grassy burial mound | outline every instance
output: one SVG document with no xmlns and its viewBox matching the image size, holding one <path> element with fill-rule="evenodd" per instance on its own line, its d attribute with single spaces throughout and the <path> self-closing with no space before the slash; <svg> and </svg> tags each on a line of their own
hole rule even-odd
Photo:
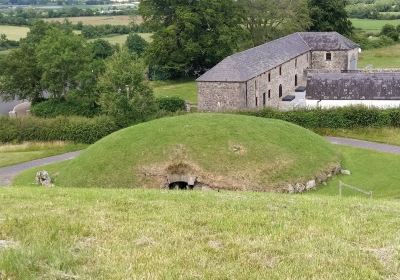
<svg viewBox="0 0 400 280">
<path fill-rule="evenodd" d="M 216 189 L 270 191 L 281 191 L 290 184 L 309 181 L 317 176 L 331 171 L 339 160 L 334 148 L 321 137 L 305 129 L 282 121 L 245 116 L 222 114 L 192 114 L 181 116 L 161 119 L 137 125 L 117 132 L 92 145 L 77 158 L 69 162 L 47 168 L 54 177 L 56 186 L 81 187 L 139 187 L 154 188 L 167 187 L 174 188 L 201 187 L 206 186 Z M 35 170 L 31 170 L 29 174 L 23 174 L 16 184 L 27 183 L 27 178 L 31 181 Z"/>
</svg>

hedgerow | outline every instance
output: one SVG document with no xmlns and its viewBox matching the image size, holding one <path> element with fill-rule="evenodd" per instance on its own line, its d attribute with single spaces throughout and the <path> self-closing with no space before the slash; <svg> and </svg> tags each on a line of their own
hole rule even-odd
<svg viewBox="0 0 400 280">
<path fill-rule="evenodd" d="M 34 117 L 16 118 L 10 118 L 4 117 L 0 118 L 0 142 L 12 142 L 35 141 L 53 141 L 57 140 L 68 141 L 79 143 L 85 143 L 90 144 L 119 129 L 114 120 L 109 117 L 102 116 L 93 118 L 75 117 L 59 117 L 48 119 Z"/>
<path fill-rule="evenodd" d="M 284 120 L 310 129 L 322 128 L 341 129 L 348 129 L 366 127 L 379 127 L 383 126 L 396 127 L 400 127 L 400 109 L 386 109 L 370 108 L 363 106 L 351 106 L 347 107 L 326 109 L 303 109 L 291 111 L 280 111 L 272 109 L 265 109 L 258 111 L 252 111 L 240 112 L 240 114 L 250 115 L 260 117 L 278 119 Z"/>
</svg>

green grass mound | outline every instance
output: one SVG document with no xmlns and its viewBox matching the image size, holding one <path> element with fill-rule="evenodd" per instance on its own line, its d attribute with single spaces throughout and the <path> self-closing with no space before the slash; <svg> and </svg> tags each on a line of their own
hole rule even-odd
<svg viewBox="0 0 400 280">
<path fill-rule="evenodd" d="M 49 168 L 57 186 L 82 187 L 138 187 L 155 188 L 176 186 L 182 187 L 182 183 L 197 184 L 195 185 L 234 190 L 279 191 L 289 183 L 305 182 L 330 169 L 339 161 L 334 148 L 321 137 L 307 130 L 285 122 L 276 120 L 244 116 L 223 114 L 191 114 L 182 116 L 161 119 L 137 125 L 117 132 L 101 140 L 87 149 L 76 159 Z M 18 183 L 27 183 L 18 179 Z M 33 175 L 31 170 L 30 179 Z"/>
</svg>

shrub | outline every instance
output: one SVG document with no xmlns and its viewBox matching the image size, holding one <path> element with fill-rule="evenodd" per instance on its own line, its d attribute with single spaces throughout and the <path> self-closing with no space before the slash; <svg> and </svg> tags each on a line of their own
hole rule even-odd
<svg viewBox="0 0 400 280">
<path fill-rule="evenodd" d="M 77 116 L 92 117 L 98 114 L 100 110 L 98 106 L 93 103 L 86 103 L 82 101 L 76 100 L 59 100 L 52 99 L 37 103 L 33 105 L 31 111 L 34 116 L 45 118 L 53 118 L 59 116 Z"/>
<path fill-rule="evenodd" d="M 186 109 L 186 102 L 182 98 L 176 97 L 162 97 L 156 99 L 159 109 L 168 112 L 175 112 L 182 111 Z"/>
<path fill-rule="evenodd" d="M 0 142 L 45 141 L 57 141 L 55 140 L 71 141 L 77 143 L 85 143 L 90 144 L 119 129 L 113 118 L 102 116 L 96 118 L 70 117 L 59 117 L 51 119 L 39 118 L 35 117 L 17 118 L 18 119 L 4 117 L 0 119 Z"/>
<path fill-rule="evenodd" d="M 284 112 L 271 109 L 266 109 L 259 111 L 240 112 L 244 114 L 267 118 L 281 119 L 310 129 L 323 128 L 340 129 L 338 128 L 347 129 L 366 127 L 391 126 L 396 127 L 400 127 L 400 109 L 384 109 L 370 108 L 363 106 L 351 106 L 347 107 L 326 109 L 304 109 Z"/>
</svg>

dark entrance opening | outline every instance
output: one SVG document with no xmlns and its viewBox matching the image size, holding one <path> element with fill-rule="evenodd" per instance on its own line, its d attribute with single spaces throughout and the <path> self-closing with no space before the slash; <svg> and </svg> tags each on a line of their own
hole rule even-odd
<svg viewBox="0 0 400 280">
<path fill-rule="evenodd" d="M 172 190 L 191 190 L 195 187 L 194 186 L 190 186 L 187 182 L 180 181 L 178 182 L 173 182 L 169 184 L 169 189 Z"/>
</svg>

